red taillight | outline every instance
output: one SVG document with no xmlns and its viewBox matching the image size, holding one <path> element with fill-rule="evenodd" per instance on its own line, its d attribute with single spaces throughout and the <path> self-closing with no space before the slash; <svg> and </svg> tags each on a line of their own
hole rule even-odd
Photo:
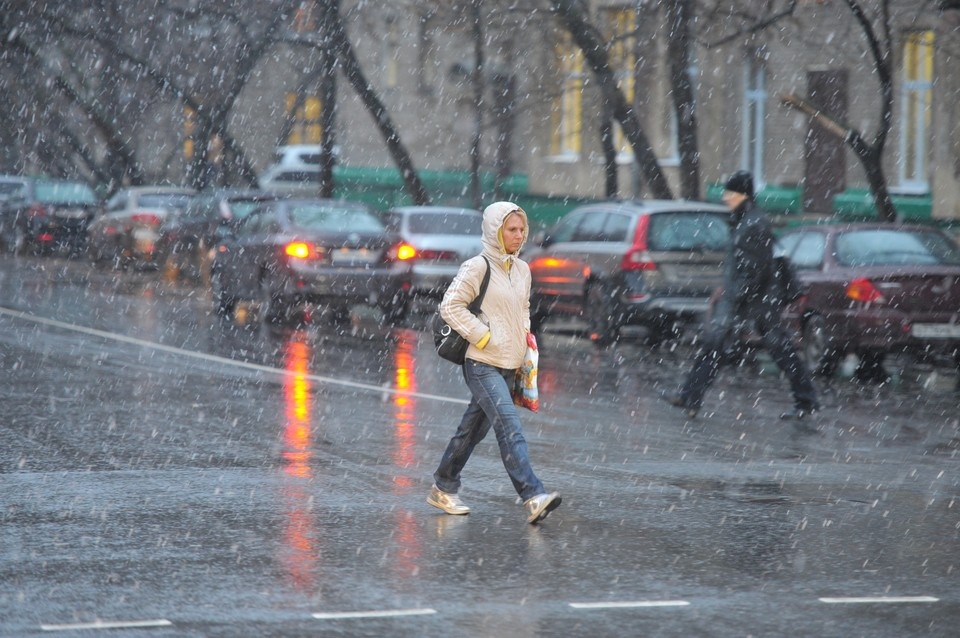
<svg viewBox="0 0 960 638">
<path fill-rule="evenodd" d="M 853 300 L 865 303 L 883 303 L 885 300 L 883 296 L 870 280 L 866 278 L 855 278 L 847 285 L 846 292 L 847 297 Z"/>
<path fill-rule="evenodd" d="M 647 237 L 650 220 L 650 215 L 640 215 L 634 237 L 633 243 L 623 258 L 620 265 L 621 270 L 628 271 L 651 271 L 657 269 L 657 264 L 646 257 L 647 249 Z"/>
<path fill-rule="evenodd" d="M 417 250 L 412 246 L 405 243 L 401 243 L 396 248 L 396 258 L 400 261 L 405 261 L 413 259 L 417 256 Z"/>
<path fill-rule="evenodd" d="M 286 256 L 298 259 L 317 259 L 322 255 L 322 251 L 317 248 L 314 244 L 307 242 L 295 241 L 287 244 L 284 248 L 284 253 Z"/>
<path fill-rule="evenodd" d="M 133 223 L 152 226 L 159 226 L 162 221 L 159 215 L 152 213 L 137 213 L 130 216 Z"/>
<path fill-rule="evenodd" d="M 414 247 L 408 244 L 402 242 L 392 246 L 387 252 L 385 256 L 388 262 L 399 261 L 410 261 L 418 257 L 418 253 Z"/>
</svg>

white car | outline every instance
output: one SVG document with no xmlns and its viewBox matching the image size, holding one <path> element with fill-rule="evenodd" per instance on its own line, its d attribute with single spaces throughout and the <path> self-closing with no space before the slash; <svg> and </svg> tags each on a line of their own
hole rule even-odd
<svg viewBox="0 0 960 638">
<path fill-rule="evenodd" d="M 482 252 L 481 233 L 482 213 L 474 209 L 439 206 L 408 206 L 392 208 L 383 215 L 387 228 L 401 237 L 405 244 L 417 251 L 412 260 L 412 291 L 414 295 L 439 299 L 457 273 L 462 262 Z"/>
</svg>

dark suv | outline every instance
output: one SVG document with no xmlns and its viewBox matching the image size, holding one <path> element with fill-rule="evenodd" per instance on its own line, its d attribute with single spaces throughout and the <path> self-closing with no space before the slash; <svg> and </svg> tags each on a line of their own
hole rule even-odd
<svg viewBox="0 0 960 638">
<path fill-rule="evenodd" d="M 599 346 L 609 345 L 617 339 L 621 326 L 642 325 L 648 329 L 648 341 L 655 343 L 674 333 L 680 323 L 701 319 L 706 312 L 710 295 L 721 282 L 721 263 L 730 234 L 728 210 L 722 206 L 696 202 L 648 200 L 615 202 L 586 205 L 572 210 L 524 256 L 532 271 L 531 317 L 533 330 L 538 331 L 544 321 L 556 316 L 581 317 L 586 321 L 590 338 Z"/>
</svg>

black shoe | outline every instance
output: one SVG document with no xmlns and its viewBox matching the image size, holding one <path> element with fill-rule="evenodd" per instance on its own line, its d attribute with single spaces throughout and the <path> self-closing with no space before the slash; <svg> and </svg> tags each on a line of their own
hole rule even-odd
<svg viewBox="0 0 960 638">
<path fill-rule="evenodd" d="M 820 407 L 816 406 L 814 407 L 795 407 L 788 411 L 781 414 L 780 417 L 783 420 L 794 420 L 798 421 L 815 417 Z"/>
<path fill-rule="evenodd" d="M 685 412 L 686 416 L 691 419 L 695 418 L 699 410 L 699 408 L 688 405 L 679 392 L 663 392 L 660 397 L 675 407 L 682 408 Z"/>
</svg>

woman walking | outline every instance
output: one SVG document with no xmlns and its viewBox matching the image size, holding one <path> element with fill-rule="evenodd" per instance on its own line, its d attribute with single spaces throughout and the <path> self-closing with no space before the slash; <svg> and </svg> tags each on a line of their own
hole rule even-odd
<svg viewBox="0 0 960 638">
<path fill-rule="evenodd" d="M 434 474 L 435 482 L 427 499 L 429 504 L 453 515 L 468 514 L 470 510 L 458 496 L 462 471 L 475 447 L 493 426 L 503 463 L 516 491 L 524 502 L 528 523 L 538 523 L 561 504 L 561 497 L 555 492 L 548 494 L 531 467 L 518 413 L 510 392 L 516 370 L 522 365 L 527 346 L 526 337 L 530 327 L 529 306 L 531 279 L 528 265 L 517 256 L 528 235 L 527 216 L 521 208 L 511 202 L 496 202 L 484 209 L 482 224 L 483 253 L 464 262 L 445 294 L 440 306 L 442 318 L 470 343 L 463 368 L 463 376 L 473 396 Z M 487 267 L 491 274 L 478 318 L 466 308 L 478 296 Z"/>
</svg>

